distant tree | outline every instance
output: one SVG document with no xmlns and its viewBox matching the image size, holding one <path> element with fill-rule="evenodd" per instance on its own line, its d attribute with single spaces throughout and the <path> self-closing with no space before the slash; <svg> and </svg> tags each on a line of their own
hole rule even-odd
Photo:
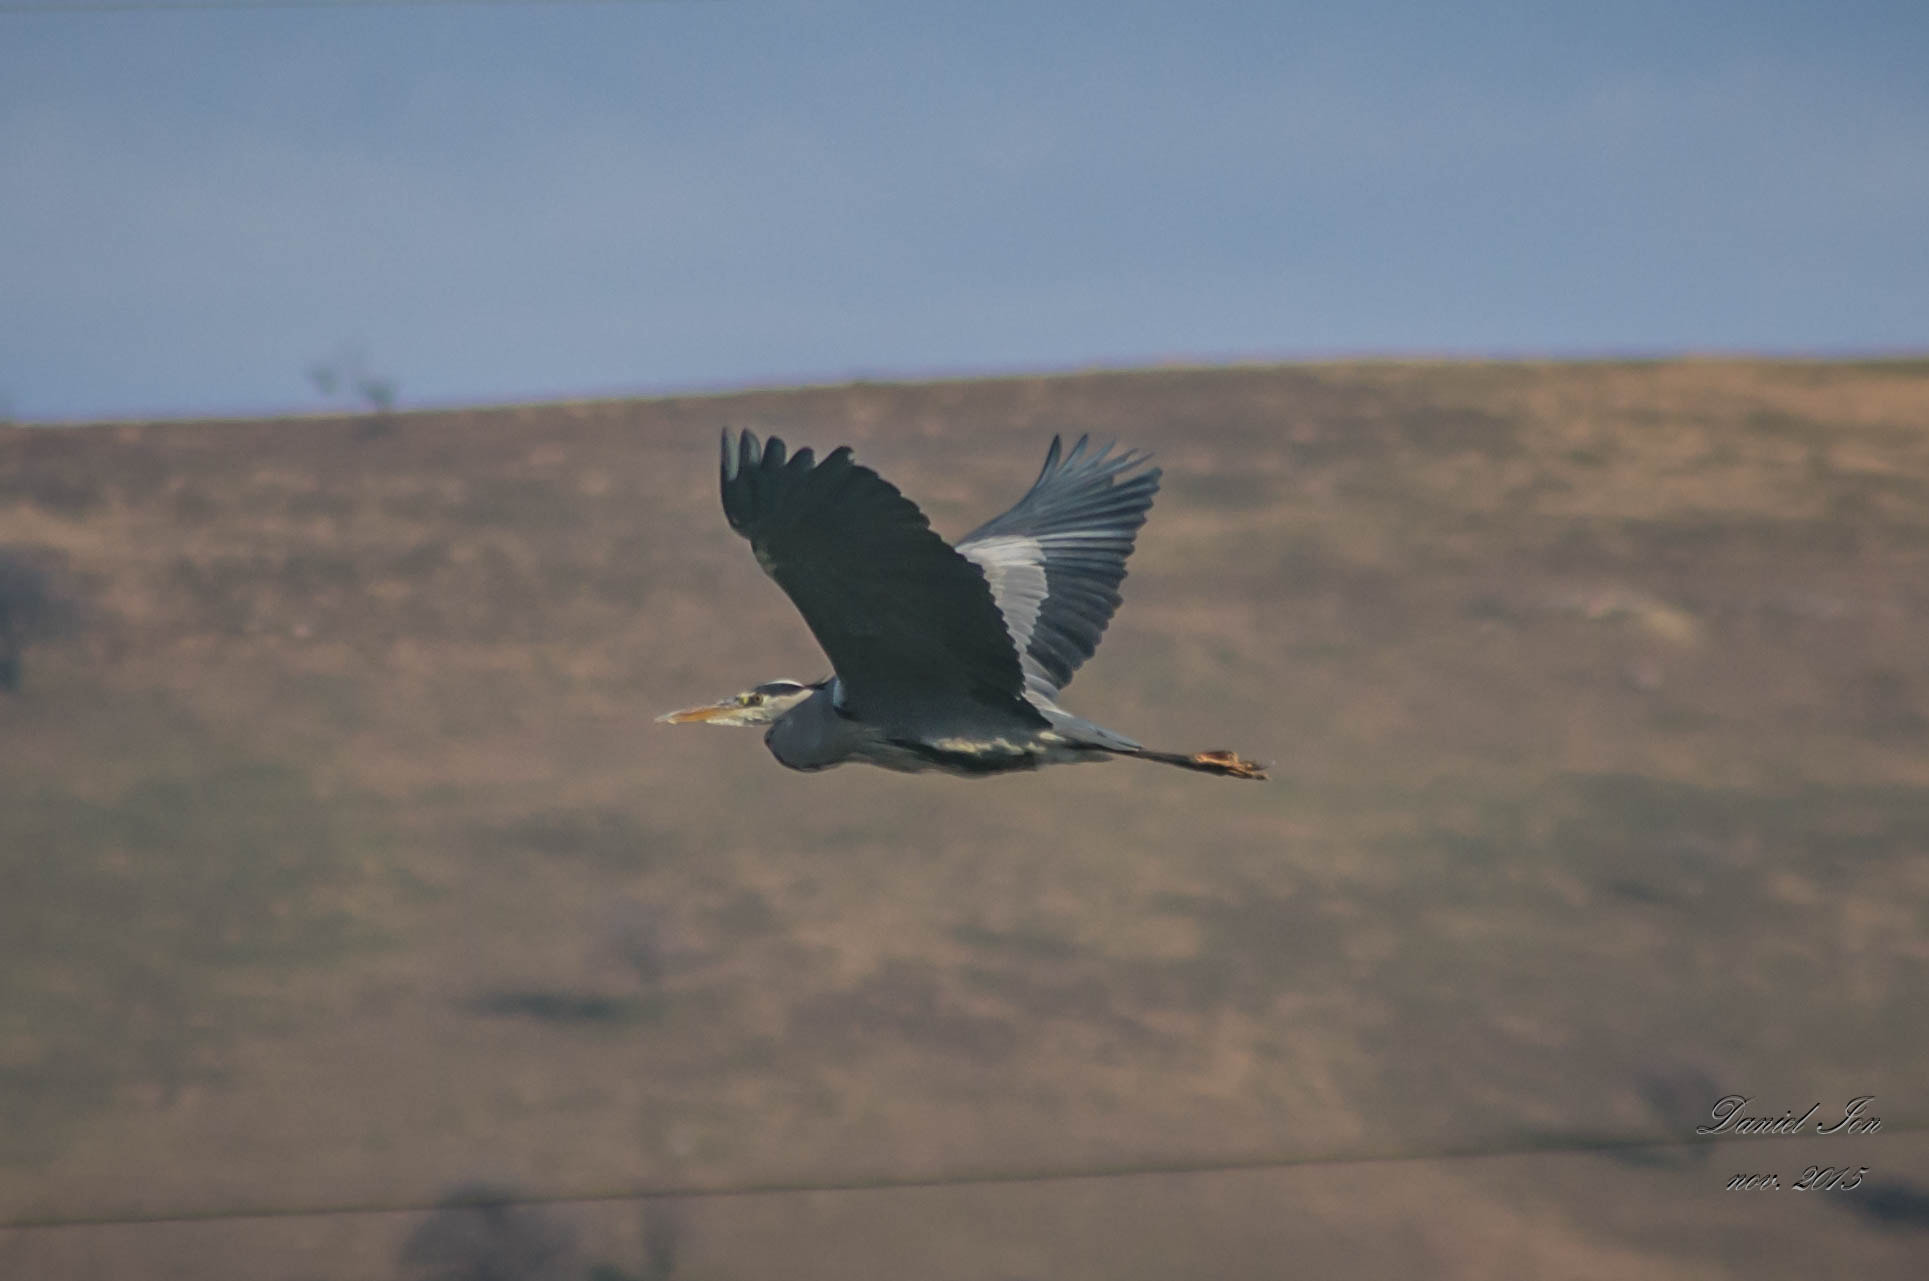
<svg viewBox="0 0 1929 1281">
<path fill-rule="evenodd" d="M 12 692 L 18 690 L 24 678 L 24 654 L 27 647 L 65 633 L 74 619 L 70 601 L 59 591 L 53 574 L 44 564 L 44 554 L 37 556 L 32 548 L 0 547 L 0 691 Z"/>
<path fill-rule="evenodd" d="M 634 1273 L 620 1266 L 604 1261 L 593 1266 L 587 1274 L 586 1281 L 672 1281 L 677 1270 L 681 1237 L 681 1222 L 675 1202 L 650 1200 L 644 1203 L 642 1223 L 644 1256 L 642 1270 Z"/>
<path fill-rule="evenodd" d="M 398 384 L 392 376 L 372 372 L 363 348 L 356 344 L 344 344 L 335 353 L 311 365 L 307 371 L 308 379 L 325 400 L 346 399 L 374 414 L 384 414 L 393 409 L 399 394 Z"/>
<path fill-rule="evenodd" d="M 410 1281 L 580 1281 L 584 1271 L 573 1230 L 543 1207 L 517 1203 L 515 1192 L 481 1183 L 455 1188 L 403 1244 L 400 1260 L 402 1275 Z"/>
<path fill-rule="evenodd" d="M 652 1201 L 646 1203 L 643 1210 L 645 1268 L 640 1281 L 670 1281 L 676 1272 L 682 1235 L 682 1223 L 676 1202 Z"/>
<path fill-rule="evenodd" d="M 397 394 L 397 387 L 392 379 L 381 377 L 362 378 L 357 383 L 357 393 L 376 413 L 385 412 L 393 407 Z"/>
</svg>

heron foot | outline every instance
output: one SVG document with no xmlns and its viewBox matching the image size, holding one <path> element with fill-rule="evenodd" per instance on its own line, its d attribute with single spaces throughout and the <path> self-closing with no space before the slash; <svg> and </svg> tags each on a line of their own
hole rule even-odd
<svg viewBox="0 0 1929 1281">
<path fill-rule="evenodd" d="M 1195 753 L 1190 759 L 1197 768 L 1231 777 L 1247 779 L 1264 780 L 1268 778 L 1265 765 L 1241 757 L 1232 751 L 1219 750 Z"/>
</svg>

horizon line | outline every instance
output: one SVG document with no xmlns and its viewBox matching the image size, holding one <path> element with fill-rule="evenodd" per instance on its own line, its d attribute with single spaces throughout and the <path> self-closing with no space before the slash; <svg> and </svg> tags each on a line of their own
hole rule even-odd
<svg viewBox="0 0 1929 1281">
<path fill-rule="evenodd" d="M 0 427 L 57 428 L 243 423 L 510 411 L 549 407 L 732 397 L 865 386 L 898 387 L 1185 372 L 1202 372 L 1345 365 L 1576 365 L 1703 363 L 1809 364 L 1906 363 L 1929 360 L 1929 345 L 1912 347 L 1774 348 L 1678 348 L 1608 347 L 1568 350 L 1495 348 L 1463 351 L 1421 348 L 1398 350 L 1336 349 L 1287 355 L 1261 353 L 1215 357 L 1183 356 L 1132 358 L 1059 364 L 911 368 L 892 371 L 855 369 L 839 374 L 775 374 L 763 378 L 705 380 L 489 399 L 432 400 L 384 407 L 328 406 L 219 410 L 168 410 L 120 415 L 58 417 L 0 416 Z"/>
</svg>

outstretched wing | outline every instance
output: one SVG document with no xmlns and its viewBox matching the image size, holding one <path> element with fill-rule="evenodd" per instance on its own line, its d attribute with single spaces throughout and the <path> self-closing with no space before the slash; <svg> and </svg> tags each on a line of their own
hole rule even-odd
<svg viewBox="0 0 1929 1281">
<path fill-rule="evenodd" d="M 1130 451 L 1112 457 L 1110 444 L 1088 455 L 1088 438 L 1082 435 L 1069 454 L 1061 458 L 1061 441 L 1055 436 L 1037 482 L 1011 510 L 976 529 L 957 545 L 957 551 L 982 568 L 1021 661 L 1028 687 L 1049 699 L 1070 682 L 1076 669 L 1094 652 L 1121 598 L 1117 591 L 1125 576 L 1125 564 L 1157 490 L 1161 473 L 1157 468 L 1132 474 L 1149 456 Z"/>
<path fill-rule="evenodd" d="M 1043 719 L 1023 698 L 1024 674 L 983 572 L 933 532 L 921 510 L 875 472 L 854 462 L 849 447 L 838 448 L 818 463 L 809 448 L 788 456 L 783 440 L 773 437 L 763 444 L 747 430 L 734 442 L 724 433 L 720 491 L 730 527 L 750 541 L 760 565 L 787 592 L 836 669 L 844 709 L 885 727 L 939 729 L 970 713 L 996 709 L 1037 724 Z"/>
</svg>

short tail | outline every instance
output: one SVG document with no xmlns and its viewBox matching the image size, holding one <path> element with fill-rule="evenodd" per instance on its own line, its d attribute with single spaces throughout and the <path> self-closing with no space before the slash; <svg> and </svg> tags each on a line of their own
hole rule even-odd
<svg viewBox="0 0 1929 1281">
<path fill-rule="evenodd" d="M 1258 780 L 1268 779 L 1267 765 L 1246 759 L 1230 751 L 1222 750 L 1201 752 L 1188 755 L 1162 752 L 1142 748 L 1121 754 L 1224 777 Z"/>
</svg>

